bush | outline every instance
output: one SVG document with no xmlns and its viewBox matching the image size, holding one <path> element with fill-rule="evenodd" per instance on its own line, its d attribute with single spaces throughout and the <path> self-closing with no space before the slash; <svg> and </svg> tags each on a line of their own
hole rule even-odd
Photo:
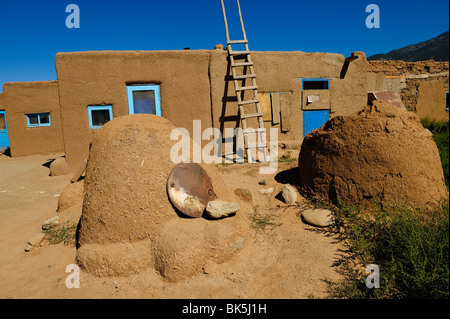
<svg viewBox="0 0 450 319">
<path fill-rule="evenodd" d="M 424 209 L 386 208 L 374 203 L 370 208 L 351 206 L 340 203 L 335 215 L 336 219 L 335 231 L 346 239 L 349 244 L 349 252 L 351 256 L 357 258 L 362 265 L 375 264 L 380 267 L 380 288 L 366 288 L 365 281 L 367 274 L 356 271 L 354 267 L 348 265 L 344 268 L 345 281 L 338 283 L 331 283 L 329 296 L 337 298 L 449 298 L 449 292 L 449 230 L 449 205 L 448 200 L 431 209 Z"/>
<path fill-rule="evenodd" d="M 75 245 L 76 241 L 76 233 L 77 223 L 69 223 L 68 220 L 65 224 L 54 227 L 44 231 L 47 236 L 48 240 L 50 244 L 58 244 L 62 242 L 66 245 Z"/>
<path fill-rule="evenodd" d="M 422 125 L 433 133 L 433 138 L 438 148 L 443 169 L 444 172 L 445 182 L 448 188 L 449 186 L 449 122 L 429 120 L 430 119 L 422 119 Z"/>
</svg>

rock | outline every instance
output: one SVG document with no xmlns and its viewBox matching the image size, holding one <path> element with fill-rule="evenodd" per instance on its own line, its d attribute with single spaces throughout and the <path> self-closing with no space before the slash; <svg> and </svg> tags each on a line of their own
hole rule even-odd
<svg viewBox="0 0 450 319">
<path fill-rule="evenodd" d="M 334 223 L 333 218 L 332 212 L 328 210 L 324 209 L 309 209 L 302 211 L 301 215 L 304 221 L 308 224 L 315 226 L 322 227 L 326 227 L 331 225 Z"/>
<path fill-rule="evenodd" d="M 244 238 L 240 238 L 240 239 L 231 245 L 230 249 L 230 253 L 234 253 L 236 251 L 240 249 L 244 246 L 245 240 Z"/>
<path fill-rule="evenodd" d="M 292 204 L 296 202 L 297 198 L 297 192 L 295 188 L 289 184 L 285 184 L 283 187 L 281 192 L 284 200 L 286 204 Z"/>
<path fill-rule="evenodd" d="M 219 200 L 209 201 L 206 207 L 206 211 L 209 216 L 216 219 L 227 217 L 236 212 L 241 208 L 238 204 L 231 202 L 227 202 Z"/>
<path fill-rule="evenodd" d="M 27 242 L 25 249 L 25 251 L 29 252 L 33 247 L 36 247 L 40 245 L 45 236 L 45 233 L 41 232 L 37 232 L 39 233 L 34 234 Z"/>
<path fill-rule="evenodd" d="M 50 175 L 52 176 L 56 176 L 65 175 L 69 173 L 69 166 L 65 159 L 66 158 L 56 158 L 50 165 Z"/>
<path fill-rule="evenodd" d="M 258 189 L 258 192 L 263 195 L 269 195 L 273 193 L 275 189 L 273 188 L 275 187 L 269 187 L 271 188 L 262 189 Z"/>
<path fill-rule="evenodd" d="M 49 219 L 45 221 L 42 225 L 42 230 L 47 230 L 52 228 L 58 225 L 59 225 L 59 216 L 55 216 L 55 217 Z"/>
<path fill-rule="evenodd" d="M 266 186 L 266 180 L 265 179 L 259 182 L 258 183 L 259 185 Z"/>
<path fill-rule="evenodd" d="M 237 188 L 234 192 L 241 200 L 249 202 L 252 202 L 252 194 L 250 190 L 242 188 Z"/>
</svg>

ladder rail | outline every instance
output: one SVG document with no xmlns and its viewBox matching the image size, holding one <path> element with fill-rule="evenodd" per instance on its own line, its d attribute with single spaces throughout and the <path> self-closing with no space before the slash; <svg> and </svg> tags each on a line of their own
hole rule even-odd
<svg viewBox="0 0 450 319">
<path fill-rule="evenodd" d="M 235 0 L 237 1 L 237 5 L 239 14 L 239 16 L 243 38 L 245 40 L 247 40 L 246 34 L 243 21 L 240 5 L 239 0 Z M 248 51 L 247 42 L 246 45 L 245 43 L 247 52 Z"/>
<path fill-rule="evenodd" d="M 240 42 L 244 43 L 246 47 L 246 51 L 248 51 L 248 46 L 246 34 L 242 16 L 241 8 L 240 5 L 239 0 L 236 0 L 237 4 L 240 22 L 242 34 L 243 36 L 243 40 L 239 40 L 238 43 Z M 226 11 L 225 7 L 224 2 L 225 1 L 221 0 L 221 3 L 223 16 L 225 27 L 227 43 L 228 45 L 236 41 L 230 41 L 229 31 L 227 19 L 226 15 Z"/>
<path fill-rule="evenodd" d="M 225 7 L 223 0 L 221 0 L 222 10 L 224 22 L 225 26 L 226 36 L 227 43 L 230 42 L 229 32 L 227 20 L 226 16 Z"/>
<path fill-rule="evenodd" d="M 247 129 L 251 131 L 254 128 L 247 128 L 246 118 L 257 118 L 259 128 L 255 130 L 258 135 L 254 137 L 263 142 L 258 144 L 258 151 L 263 153 L 264 161 L 268 160 L 267 143 L 264 123 L 259 100 L 253 61 L 251 60 L 249 47 L 242 16 L 239 0 L 236 0 L 243 39 L 244 40 L 230 40 L 229 30 L 224 2 L 224 0 L 221 0 L 221 3 L 226 35 L 228 56 L 230 61 L 233 81 L 237 99 L 242 128 L 244 132 L 244 146 L 247 151 L 247 158 L 249 163 L 254 162 L 255 155 L 252 149 L 256 148 L 249 145 L 249 137 L 247 133 Z M 231 44 L 244 44 L 246 51 L 232 51 Z M 256 111 L 246 114 L 244 106 L 254 104 Z M 247 90 L 252 91 L 252 99 L 244 99 L 244 95 Z M 245 58 L 245 62 L 235 63 L 235 57 L 242 56 Z M 242 75 L 237 75 L 236 70 L 237 67 L 244 67 Z M 238 81 L 242 81 L 242 85 L 239 85 Z M 251 84 L 248 83 L 247 80 L 251 80 Z M 263 149 L 259 149 L 262 145 Z"/>
</svg>

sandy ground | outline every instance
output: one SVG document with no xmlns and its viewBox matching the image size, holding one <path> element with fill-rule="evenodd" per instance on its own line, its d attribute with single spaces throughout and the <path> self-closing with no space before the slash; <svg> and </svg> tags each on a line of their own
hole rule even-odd
<svg viewBox="0 0 450 319">
<path fill-rule="evenodd" d="M 309 204 L 302 197 L 297 205 L 286 205 L 276 197 L 284 183 L 288 183 L 297 175 L 296 161 L 279 163 L 278 172 L 272 175 L 258 175 L 258 165 L 240 164 L 219 167 L 223 179 L 232 188 L 244 187 L 252 191 L 260 216 L 270 215 L 277 226 L 256 230 L 230 260 L 209 269 L 208 273 L 195 276 L 178 283 L 167 282 L 152 269 L 134 276 L 99 278 L 82 271 L 80 288 L 69 289 L 66 285 L 66 266 L 75 263 L 76 247 L 62 244 L 52 245 L 45 240 L 40 246 L 28 252 L 24 251 L 27 240 L 41 229 L 42 222 L 56 215 L 58 197 L 63 188 L 70 183 L 71 175 L 49 177 L 48 162 L 63 154 L 47 155 L 38 155 L 16 158 L 0 155 L 0 283 L 0 298 L 197 298 L 326 298 L 327 280 L 335 281 L 341 278 L 335 264 L 342 256 L 343 245 L 335 239 L 303 223 L 299 215 L 300 210 Z M 276 187 L 273 195 L 258 195 L 257 188 Z M 250 224 L 252 211 L 237 212 L 247 215 Z M 267 186 L 257 185 L 262 179 L 266 180 Z"/>
</svg>

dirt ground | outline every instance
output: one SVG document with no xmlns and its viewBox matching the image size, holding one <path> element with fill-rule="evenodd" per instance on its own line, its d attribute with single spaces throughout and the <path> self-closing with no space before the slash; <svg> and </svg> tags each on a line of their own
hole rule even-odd
<svg viewBox="0 0 450 319">
<path fill-rule="evenodd" d="M 326 298 L 327 280 L 335 281 L 341 278 L 337 271 L 336 263 L 343 255 L 343 244 L 312 227 L 303 223 L 299 215 L 301 209 L 309 205 L 302 197 L 297 205 L 286 205 L 276 197 L 284 183 L 292 182 L 297 173 L 297 161 L 279 163 L 278 172 L 272 175 L 259 175 L 258 164 L 235 164 L 218 167 L 225 182 L 233 189 L 241 187 L 251 189 L 259 216 L 270 215 L 274 225 L 265 228 L 253 229 L 254 233 L 230 259 L 222 264 L 213 266 L 204 273 L 177 283 L 169 283 L 152 269 L 129 277 L 96 277 L 81 270 L 80 288 L 66 288 L 66 266 L 75 263 L 76 247 L 62 244 L 53 245 L 44 239 L 43 243 L 29 252 L 24 251 L 27 240 L 40 229 L 44 221 L 57 215 L 58 196 L 64 187 L 70 183 L 71 175 L 49 177 L 49 162 L 63 154 L 37 155 L 15 158 L 0 155 L 0 298 L 176 298 L 185 299 L 208 298 L 275 298 L 279 299 L 302 298 Z M 257 189 L 275 187 L 275 192 L 270 195 L 259 194 Z M 241 211 L 237 214 L 246 214 L 250 225 L 254 211 Z M 266 186 L 257 185 L 262 179 L 266 179 Z"/>
</svg>

